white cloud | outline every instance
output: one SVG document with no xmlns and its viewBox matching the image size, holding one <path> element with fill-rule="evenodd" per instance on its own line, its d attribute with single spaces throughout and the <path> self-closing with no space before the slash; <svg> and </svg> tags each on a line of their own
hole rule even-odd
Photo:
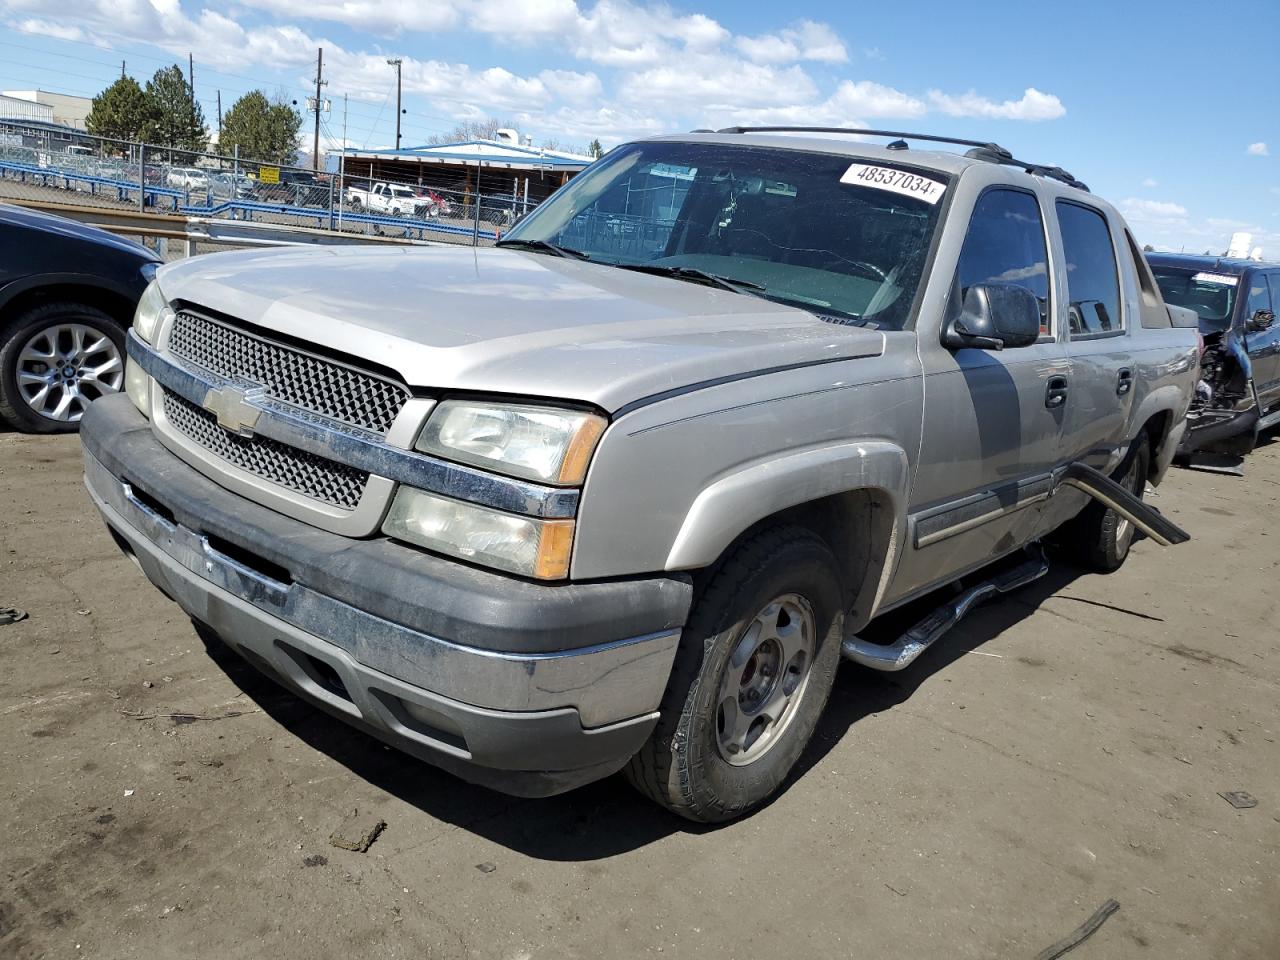
<svg viewBox="0 0 1280 960">
<path fill-rule="evenodd" d="M 755 37 L 736 37 L 735 44 L 740 52 L 750 60 L 761 63 L 777 63 L 793 61 L 799 59 L 799 49 L 793 41 L 776 34 L 768 34 Z"/>
<path fill-rule="evenodd" d="M 714 54 L 700 57 L 688 55 L 679 62 L 652 67 L 630 74 L 622 80 L 618 99 L 631 105 L 660 105 L 676 109 L 707 111 L 769 107 L 811 102 L 819 95 L 810 77 L 799 67 L 778 68 L 773 66 L 743 62 L 721 55 Z"/>
<path fill-rule="evenodd" d="M 1246 154 L 1252 156 L 1269 156 L 1269 151 L 1267 143 L 1263 142 L 1255 142 L 1248 145 L 1246 149 Z"/>
<path fill-rule="evenodd" d="M 1058 97 L 1029 87 L 1018 101 L 1008 100 L 998 103 L 971 91 L 958 95 L 947 94 L 938 90 L 930 90 L 928 96 L 933 106 L 942 112 L 952 116 L 1037 121 L 1055 119 L 1065 116 L 1066 110 Z"/>
<path fill-rule="evenodd" d="M 1146 177 L 1141 183 L 1141 186 L 1149 189 L 1158 187 L 1158 181 L 1150 177 Z"/>
<path fill-rule="evenodd" d="M 781 63 L 805 60 L 833 63 L 840 63 L 848 60 L 848 54 L 844 44 L 829 25 L 809 20 L 803 20 L 775 34 L 765 34 L 755 37 L 740 36 L 735 39 L 735 47 L 750 60 L 761 63 Z"/>
<path fill-rule="evenodd" d="M 927 112 L 927 106 L 923 101 L 893 88 L 868 81 L 846 81 L 840 84 L 829 102 L 838 109 L 861 116 L 877 118 L 886 117 L 912 118 L 921 116 Z"/>
<path fill-rule="evenodd" d="M 296 97 L 311 84 L 317 47 L 323 47 L 328 96 L 371 106 L 355 124 L 357 139 L 386 136 L 395 79 L 386 57 L 400 55 L 409 115 L 430 116 L 430 129 L 446 129 L 452 122 L 496 116 L 511 120 L 540 138 L 617 140 L 676 129 L 730 124 L 811 124 L 854 127 L 876 118 L 917 118 L 935 110 L 955 115 L 1029 120 L 1048 119 L 1065 113 L 1057 97 L 1028 88 L 1020 100 L 997 103 L 974 91 L 958 94 L 899 90 L 863 76 L 834 81 L 809 72 L 812 64 L 837 64 L 849 60 L 849 49 L 830 25 L 806 19 L 751 37 L 736 36 L 709 15 L 675 10 L 663 0 L 307 0 L 261 0 L 243 8 L 238 1 L 201 7 L 193 0 L 0 0 L 0 21 L 19 30 L 110 45 L 159 47 L 184 64 L 188 51 L 195 51 L 198 85 L 202 65 L 242 76 L 282 78 Z M 478 62 L 411 57 L 405 49 L 465 50 L 463 31 L 484 34 L 498 44 L 537 48 L 537 53 Z M 380 36 L 429 35 L 429 44 L 394 46 L 377 40 Z M 301 25 L 342 24 L 343 44 Z M 504 64 L 538 64 L 524 74 Z M 871 60 L 879 54 L 872 48 L 861 53 Z"/>
<path fill-rule="evenodd" d="M 582 73 L 566 70 L 544 70 L 538 76 L 548 91 L 553 95 L 562 99 L 575 102 L 601 98 L 604 92 L 599 77 L 593 73 Z"/>
<path fill-rule="evenodd" d="M 574 29 L 579 17 L 578 7 L 574 0 L 487 0 L 470 6 L 467 23 L 473 30 L 493 34 L 504 34 L 517 42 L 563 33 Z M 432 5 L 441 0 L 416 0 L 424 6 Z M 279 0 L 287 4 L 293 0 Z"/>
<path fill-rule="evenodd" d="M 459 21 L 458 4 L 447 0 L 318 0 L 308 0 L 304 5 L 292 0 L 253 0 L 252 9 L 276 15 L 308 20 L 336 22 L 369 32 L 392 35 L 406 31 L 433 31 L 453 28 Z"/>
<path fill-rule="evenodd" d="M 32 18 L 21 21 L 16 25 L 19 32 L 41 35 L 61 40 L 74 41 L 84 41 L 89 39 L 81 29 L 75 25 L 54 23 L 46 20 Z"/>
<path fill-rule="evenodd" d="M 1117 205 L 1126 218 L 1136 221 L 1163 221 L 1182 220 L 1186 218 L 1188 212 L 1186 208 L 1174 202 L 1152 200 L 1136 198 L 1126 198 Z"/>
</svg>

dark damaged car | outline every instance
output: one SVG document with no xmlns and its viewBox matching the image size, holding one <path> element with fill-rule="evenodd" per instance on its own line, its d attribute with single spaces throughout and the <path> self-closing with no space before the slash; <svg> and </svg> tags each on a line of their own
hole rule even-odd
<svg viewBox="0 0 1280 960">
<path fill-rule="evenodd" d="M 1188 428 L 1177 453 L 1185 460 L 1208 454 L 1245 455 L 1253 449 L 1259 432 L 1280 422 L 1280 324 L 1276 324 L 1275 305 L 1280 302 L 1280 264 L 1203 256 L 1149 254 L 1147 258 L 1166 303 L 1195 310 L 1203 340 L 1200 381 L 1188 415 Z"/>
</svg>

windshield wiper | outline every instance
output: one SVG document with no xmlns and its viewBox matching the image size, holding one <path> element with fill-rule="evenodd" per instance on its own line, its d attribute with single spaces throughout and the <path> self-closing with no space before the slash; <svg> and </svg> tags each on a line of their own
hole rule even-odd
<svg viewBox="0 0 1280 960">
<path fill-rule="evenodd" d="M 560 246 L 544 240 L 538 240 L 514 238 L 514 239 L 499 240 L 494 245 L 498 247 L 510 247 L 550 253 L 560 257 L 582 260 L 589 260 L 589 254 L 575 249 Z"/>
<path fill-rule="evenodd" d="M 738 293 L 759 296 L 767 289 L 764 285 L 747 280 L 726 277 L 692 267 L 675 265 L 613 263 L 609 265 L 624 269 L 664 276 L 668 276 L 697 283 L 701 283 Z"/>
</svg>

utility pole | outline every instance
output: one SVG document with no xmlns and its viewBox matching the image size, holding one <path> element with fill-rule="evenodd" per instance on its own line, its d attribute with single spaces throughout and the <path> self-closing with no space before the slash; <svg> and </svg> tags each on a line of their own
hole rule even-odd
<svg viewBox="0 0 1280 960">
<path fill-rule="evenodd" d="M 318 49 L 315 98 L 314 103 L 314 127 L 313 150 L 313 170 L 319 171 L 319 160 L 318 151 L 320 124 L 320 114 L 322 105 L 321 94 L 321 87 L 328 82 L 322 79 L 323 59 L 323 48 Z"/>
<path fill-rule="evenodd" d="M 217 92 L 217 125 L 218 131 L 219 149 L 221 149 L 222 121 L 222 114 L 220 88 Z"/>
<path fill-rule="evenodd" d="M 122 60 L 121 77 L 122 81 L 126 76 L 126 61 Z"/>
<path fill-rule="evenodd" d="M 387 63 L 395 68 L 397 77 L 396 126 L 396 133 L 395 148 L 398 150 L 401 144 L 401 123 L 402 109 L 401 104 L 402 80 L 402 58 L 395 58 L 393 59 L 388 59 Z"/>
<path fill-rule="evenodd" d="M 183 127 L 188 131 L 188 135 L 194 134 L 195 103 L 196 103 L 194 88 L 194 67 L 193 54 L 189 52 L 189 115 L 184 122 Z M 200 131 L 203 136 L 203 129 Z"/>
<path fill-rule="evenodd" d="M 343 198 L 345 187 L 345 154 L 347 147 L 347 117 L 348 95 L 344 92 L 343 129 L 338 180 L 338 191 L 339 189 L 337 224 L 338 231 L 342 231 Z"/>
</svg>

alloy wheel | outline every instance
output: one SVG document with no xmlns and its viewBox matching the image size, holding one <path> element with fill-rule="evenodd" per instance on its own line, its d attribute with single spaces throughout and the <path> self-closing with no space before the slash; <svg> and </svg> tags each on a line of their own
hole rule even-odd
<svg viewBox="0 0 1280 960">
<path fill-rule="evenodd" d="M 119 391 L 123 385 L 124 365 L 120 350 L 109 336 L 96 328 L 82 323 L 64 322 L 43 329 L 30 337 L 17 356 L 16 377 L 19 394 L 30 409 L 41 417 L 63 423 L 78 422 L 91 401 L 101 396 Z"/>
</svg>

